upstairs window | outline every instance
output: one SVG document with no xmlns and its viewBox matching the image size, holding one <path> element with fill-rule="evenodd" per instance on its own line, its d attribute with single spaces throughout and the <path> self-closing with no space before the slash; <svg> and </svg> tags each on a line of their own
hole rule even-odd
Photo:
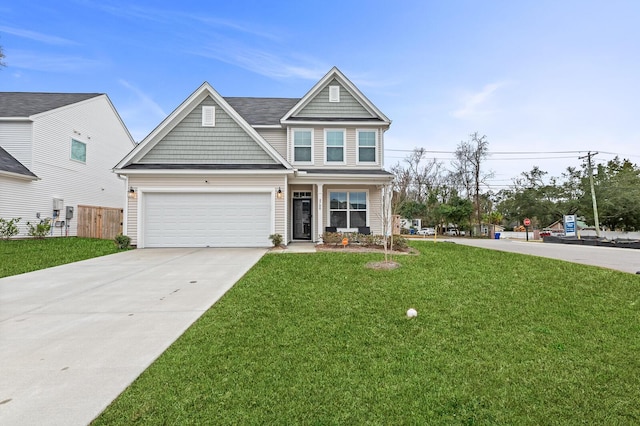
<svg viewBox="0 0 640 426">
<path fill-rule="evenodd" d="M 329 226 L 339 228 L 352 228 L 365 227 L 367 222 L 367 192 L 354 192 L 329 192 L 330 204 L 330 215 Z"/>
<path fill-rule="evenodd" d="M 71 152 L 70 156 L 71 160 L 77 161 L 79 162 L 86 163 L 86 143 L 73 139 L 71 141 Z"/>
<path fill-rule="evenodd" d="M 329 86 L 329 102 L 340 102 L 340 86 Z"/>
<path fill-rule="evenodd" d="M 325 130 L 326 159 L 326 163 L 345 163 L 344 144 L 344 130 Z"/>
<path fill-rule="evenodd" d="M 202 126 L 205 127 L 215 127 L 215 106 L 203 106 L 202 109 Z"/>
<path fill-rule="evenodd" d="M 358 131 L 358 163 L 376 163 L 376 131 Z"/>
<path fill-rule="evenodd" d="M 294 157 L 294 162 L 299 163 L 312 163 L 312 130 L 308 129 L 294 129 L 293 153 Z"/>
</svg>

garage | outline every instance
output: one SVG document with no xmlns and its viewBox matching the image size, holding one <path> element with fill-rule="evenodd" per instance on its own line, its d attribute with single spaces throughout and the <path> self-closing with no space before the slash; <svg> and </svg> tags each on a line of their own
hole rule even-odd
<svg viewBox="0 0 640 426">
<path fill-rule="evenodd" d="M 143 195 L 142 207 L 143 247 L 267 247 L 271 245 L 268 237 L 272 232 L 273 219 L 271 193 L 261 193 L 185 193 L 148 192 Z"/>
</svg>

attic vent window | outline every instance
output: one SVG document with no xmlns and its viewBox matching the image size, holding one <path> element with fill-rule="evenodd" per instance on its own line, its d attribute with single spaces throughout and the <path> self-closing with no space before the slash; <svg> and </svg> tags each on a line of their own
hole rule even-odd
<svg viewBox="0 0 640 426">
<path fill-rule="evenodd" d="M 329 86 L 329 102 L 340 102 L 340 86 Z"/>
<path fill-rule="evenodd" d="M 205 127 L 215 127 L 215 107 L 213 106 L 203 106 L 202 109 L 202 126 Z"/>
</svg>

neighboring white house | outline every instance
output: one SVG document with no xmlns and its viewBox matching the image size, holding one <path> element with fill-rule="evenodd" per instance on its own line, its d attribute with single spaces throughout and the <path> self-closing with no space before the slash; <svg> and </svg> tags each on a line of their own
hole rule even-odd
<svg viewBox="0 0 640 426">
<path fill-rule="evenodd" d="M 26 222 L 36 223 L 51 217 L 53 225 L 51 236 L 77 235 L 77 205 L 125 208 L 125 182 L 111 171 L 114 165 L 136 145 L 107 95 L 94 93 L 54 93 L 0 92 L 0 217 L 6 219 L 21 217 L 20 236 L 27 235 Z"/>
<path fill-rule="evenodd" d="M 383 169 L 384 133 L 392 122 L 358 90 L 335 66 L 301 98 L 253 98 L 223 97 L 206 82 L 193 93 L 129 154 L 114 168 L 117 174 L 127 177 L 130 194 L 125 220 L 125 232 L 138 247 L 193 247 L 270 246 L 269 234 L 282 234 L 285 243 L 292 241 L 319 241 L 325 231 L 355 231 L 382 234 L 382 186 L 391 182 L 393 175 Z"/>
</svg>

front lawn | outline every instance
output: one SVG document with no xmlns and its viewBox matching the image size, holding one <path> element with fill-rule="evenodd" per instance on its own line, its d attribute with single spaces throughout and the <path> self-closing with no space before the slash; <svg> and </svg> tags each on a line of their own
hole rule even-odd
<svg viewBox="0 0 640 426">
<path fill-rule="evenodd" d="M 0 278 L 60 265 L 114 253 L 119 251 L 112 240 L 106 240 L 70 237 L 62 238 L 33 239 L 13 240 L 0 240 Z"/>
<path fill-rule="evenodd" d="M 421 255 L 396 257 L 403 267 L 390 271 L 365 269 L 366 262 L 380 260 L 381 255 L 333 253 L 266 255 L 246 276 L 183 335 L 96 420 L 95 424 L 579 424 L 638 424 L 640 420 L 640 276 L 546 259 L 443 243 L 412 242 Z M 417 308 L 418 317 L 410 320 L 404 316 L 409 307 Z"/>
</svg>

